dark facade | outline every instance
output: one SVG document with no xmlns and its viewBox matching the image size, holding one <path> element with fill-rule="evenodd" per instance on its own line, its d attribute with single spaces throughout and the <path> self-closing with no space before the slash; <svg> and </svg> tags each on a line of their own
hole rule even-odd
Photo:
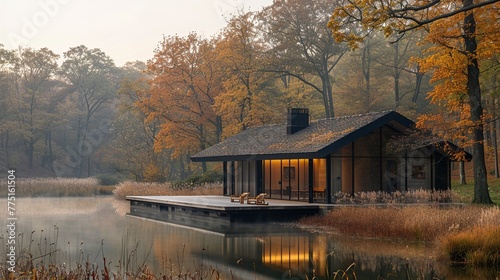
<svg viewBox="0 0 500 280">
<path fill-rule="evenodd" d="M 264 192 L 268 194 L 267 198 L 312 202 L 333 203 L 335 193 L 341 192 L 353 194 L 358 192 L 375 191 L 389 192 L 422 189 L 445 190 L 450 188 L 451 158 L 433 145 L 427 145 L 403 153 L 394 151 L 391 144 L 415 126 L 412 121 L 394 111 L 389 111 L 319 120 L 310 122 L 307 109 L 289 109 L 287 124 L 262 126 L 246 130 L 193 156 L 192 161 L 223 161 L 224 181 L 224 194 L 228 195 L 249 192 L 253 195 Z"/>
</svg>

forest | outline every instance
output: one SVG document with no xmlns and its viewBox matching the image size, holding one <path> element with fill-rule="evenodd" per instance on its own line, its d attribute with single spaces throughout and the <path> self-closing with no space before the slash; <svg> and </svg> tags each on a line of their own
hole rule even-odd
<svg viewBox="0 0 500 280">
<path fill-rule="evenodd" d="M 424 22 L 423 28 L 406 28 L 403 35 L 387 29 L 395 26 L 394 22 L 371 22 L 368 28 L 352 27 L 346 34 L 345 30 L 353 21 L 335 21 L 335 17 L 346 18 L 342 11 L 353 16 L 340 1 L 280 0 L 256 12 L 241 12 L 233 16 L 219 33 L 207 39 L 194 32 L 186 36 L 164 35 L 148 61 L 132 61 L 118 68 L 111 58 L 98 48 L 82 45 L 73 47 L 60 55 L 46 48 L 34 49 L 27 47 L 9 50 L 0 45 L 0 169 L 16 168 L 20 177 L 89 177 L 103 174 L 140 181 L 176 181 L 209 171 L 218 171 L 220 166 L 189 162 L 191 155 L 247 128 L 264 124 L 285 123 L 287 108 L 296 107 L 310 108 L 312 120 L 384 110 L 395 110 L 416 121 L 419 128 L 471 150 L 482 146 L 488 163 L 498 162 L 497 151 L 500 110 L 500 26 L 498 2 L 474 9 L 477 47 L 473 57 L 478 66 L 481 114 L 479 119 L 472 119 L 469 112 L 479 107 L 471 105 L 469 90 L 470 57 L 460 24 L 467 18 L 466 12 L 458 13 L 439 21 Z M 489 163 L 486 172 L 498 175 L 498 166 Z M 484 140 L 476 138 L 479 123 Z"/>
</svg>

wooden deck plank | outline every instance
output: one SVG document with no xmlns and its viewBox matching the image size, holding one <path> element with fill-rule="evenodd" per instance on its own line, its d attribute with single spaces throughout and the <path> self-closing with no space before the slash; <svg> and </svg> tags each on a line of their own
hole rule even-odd
<svg viewBox="0 0 500 280">
<path fill-rule="evenodd" d="M 272 209 L 278 207 L 283 207 L 316 208 L 320 206 L 324 206 L 326 204 L 318 204 L 296 201 L 269 199 L 265 199 L 269 203 L 268 205 L 242 204 L 235 202 L 230 202 L 230 198 L 226 196 L 127 196 L 127 200 L 131 200 L 138 201 L 158 203 L 167 204 L 182 205 L 201 208 L 226 209 L 250 208 L 263 207 Z"/>
<path fill-rule="evenodd" d="M 230 222 L 279 221 L 297 219 L 305 215 L 313 215 L 321 212 L 325 210 L 325 204 L 317 204 L 295 201 L 266 199 L 267 205 L 251 204 L 241 204 L 238 202 L 231 202 L 230 197 L 224 196 L 128 196 L 127 199 L 131 204 L 131 214 L 139 215 L 160 220 L 189 220 L 210 219 L 217 222 L 223 221 Z"/>
</svg>

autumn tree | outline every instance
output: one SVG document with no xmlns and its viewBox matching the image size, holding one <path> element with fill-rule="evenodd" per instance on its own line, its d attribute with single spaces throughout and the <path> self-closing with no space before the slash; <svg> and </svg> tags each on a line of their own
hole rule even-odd
<svg viewBox="0 0 500 280">
<path fill-rule="evenodd" d="M 54 94 L 53 84 L 51 80 L 58 69 L 57 60 L 59 56 L 46 48 L 36 50 L 29 48 L 22 49 L 14 63 L 15 85 L 15 96 L 11 99 L 16 112 L 16 118 L 18 126 L 17 132 L 21 134 L 24 141 L 25 151 L 29 164 L 31 170 L 34 162 L 35 145 L 52 127 L 56 125 L 58 117 L 56 113 L 57 100 L 53 98 Z"/>
<path fill-rule="evenodd" d="M 487 109 L 491 116 L 489 123 L 489 133 L 490 145 L 493 149 L 494 171 L 495 178 L 500 178 L 500 167 L 498 145 L 500 138 L 498 135 L 500 131 L 500 57 L 500 53 L 498 53 L 493 57 L 482 64 L 484 69 L 481 81 L 481 83 L 484 87 L 487 98 L 489 100 Z"/>
<path fill-rule="evenodd" d="M 337 113 L 342 114 L 351 114 L 366 113 L 375 110 L 386 110 L 393 106 L 390 101 L 392 86 L 390 82 L 390 68 L 382 65 L 378 62 L 386 57 L 388 52 L 384 52 L 385 41 L 379 36 L 371 36 L 364 41 L 359 48 L 344 55 L 338 66 L 332 73 L 336 78 L 336 86 L 335 93 L 337 104 Z"/>
<path fill-rule="evenodd" d="M 168 153 L 163 152 L 159 153 L 154 153 L 154 143 L 160 124 L 159 120 L 146 121 L 147 115 L 139 108 L 136 105 L 149 89 L 148 76 L 144 73 L 147 67 L 145 62 L 136 61 L 126 63 L 120 70 L 120 84 L 116 108 L 117 112 L 112 122 L 113 135 L 112 144 L 103 151 L 107 165 L 111 166 L 117 171 L 123 174 L 131 175 L 138 181 L 164 181 L 167 175 L 164 171 L 166 168 L 166 163 L 169 159 Z"/>
<path fill-rule="evenodd" d="M 410 101 L 408 105 L 409 109 L 417 107 L 417 102 L 422 99 L 420 97 L 427 88 L 429 78 L 425 78 L 426 73 L 422 71 L 418 61 L 414 58 L 420 58 L 422 55 L 422 46 L 418 45 L 425 35 L 425 31 L 421 30 L 412 34 L 412 36 L 407 36 L 398 39 L 394 37 L 388 46 L 384 45 L 384 49 L 388 54 L 386 58 L 376 61 L 380 64 L 391 69 L 391 77 L 393 81 L 393 85 L 395 108 L 400 109 L 404 106 L 404 102 L 405 97 L 409 96 L 408 100 Z"/>
<path fill-rule="evenodd" d="M 13 76 L 12 71 L 15 56 L 13 51 L 10 51 L 3 48 L 3 45 L 0 44 L 0 152 L 3 152 L 0 156 L 8 166 L 10 163 L 10 151 L 9 146 L 12 132 L 10 131 L 16 126 L 14 123 L 12 118 L 13 114 L 13 109 L 11 95 L 12 87 L 10 82 Z"/>
<path fill-rule="evenodd" d="M 474 203 L 492 203 L 488 189 L 484 147 L 484 123 L 485 115 L 483 111 L 481 89 L 479 81 L 480 73 L 479 61 L 497 52 L 499 23 L 497 12 L 497 0 L 490 0 L 474 2 L 473 0 L 451 1 L 414 2 L 381 0 L 365 1 L 358 0 L 352 1 L 344 0 L 333 12 L 329 24 L 337 40 L 350 42 L 351 46 L 355 47 L 369 33 L 374 30 L 382 30 L 388 37 L 395 34 L 402 36 L 414 29 L 426 29 L 429 33 L 426 39 L 433 44 L 429 49 L 427 61 L 434 60 L 434 81 L 439 82 L 431 95 L 433 102 L 444 104 L 449 100 L 454 104 L 460 104 L 460 99 L 466 103 L 467 120 L 472 142 L 474 173 Z M 452 73 L 447 72 L 450 68 L 450 63 L 456 65 Z M 450 86 L 457 90 L 450 91 Z"/>
<path fill-rule="evenodd" d="M 215 112 L 213 107 L 216 97 L 220 92 L 220 77 L 215 63 L 214 52 L 214 42 L 200 37 L 193 32 L 186 37 L 174 36 L 166 37 L 156 51 L 153 59 L 149 61 L 147 72 L 151 77 L 150 82 L 150 90 L 140 97 L 137 104 L 147 115 L 147 120 L 152 122 L 159 120 L 161 124 L 155 138 L 154 148 L 156 152 L 168 149 L 172 150 L 172 156 L 180 160 L 183 165 L 187 156 L 214 144 L 219 141 L 222 130 L 221 117 Z M 202 171 L 206 171 L 205 163 Z"/>
<path fill-rule="evenodd" d="M 333 82 L 332 72 L 348 49 L 345 44 L 335 42 L 327 25 L 329 14 L 335 7 L 334 1 L 304 0 L 275 1 L 271 6 L 264 9 L 259 15 L 261 23 L 260 28 L 264 33 L 269 50 L 267 70 L 286 76 L 291 76 L 297 79 L 309 87 L 313 88 L 315 93 L 320 94 L 324 107 L 325 117 L 329 118 L 335 116 L 332 90 Z"/>
<path fill-rule="evenodd" d="M 97 114 L 104 108 L 103 104 L 113 99 L 117 89 L 116 75 L 114 71 L 114 61 L 98 48 L 90 49 L 85 46 L 81 45 L 69 49 L 64 55 L 64 61 L 61 66 L 60 74 L 73 86 L 77 108 L 80 112 L 80 116 L 77 118 L 76 123 L 77 134 L 75 144 L 71 147 L 65 147 L 72 151 L 73 162 L 73 166 L 76 176 L 82 177 L 86 162 L 87 176 L 90 176 L 91 168 L 91 155 L 95 152 L 94 147 L 97 144 L 91 144 L 90 134 L 91 126 Z"/>
<path fill-rule="evenodd" d="M 225 136 L 234 134 L 253 126 L 271 122 L 277 118 L 279 110 L 281 102 L 279 98 L 279 92 L 275 85 L 276 80 L 274 75 L 263 70 L 265 61 L 270 57 L 266 56 L 263 38 L 256 27 L 255 13 L 244 13 L 233 17 L 222 32 L 221 39 L 217 42 L 216 49 L 217 58 L 222 74 L 222 92 L 216 99 L 215 108 L 224 119 Z"/>
</svg>

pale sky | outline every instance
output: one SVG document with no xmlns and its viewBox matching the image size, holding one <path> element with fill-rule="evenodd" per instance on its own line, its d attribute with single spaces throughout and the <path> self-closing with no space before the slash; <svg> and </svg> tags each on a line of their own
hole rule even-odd
<svg viewBox="0 0 500 280">
<path fill-rule="evenodd" d="M 226 26 L 226 18 L 240 9 L 255 11 L 272 4 L 273 0 L 144 0 L 140 1 L 124 0 L 0 0 L 0 43 L 7 49 L 16 49 L 20 46 L 38 49 L 46 47 L 60 55 L 71 48 L 82 44 L 90 48 L 99 48 L 114 60 L 117 66 L 122 66 L 125 62 L 139 60 L 145 61 L 152 58 L 154 50 L 165 35 L 176 35 L 184 36 L 193 31 L 205 37 L 210 37 Z"/>
</svg>

